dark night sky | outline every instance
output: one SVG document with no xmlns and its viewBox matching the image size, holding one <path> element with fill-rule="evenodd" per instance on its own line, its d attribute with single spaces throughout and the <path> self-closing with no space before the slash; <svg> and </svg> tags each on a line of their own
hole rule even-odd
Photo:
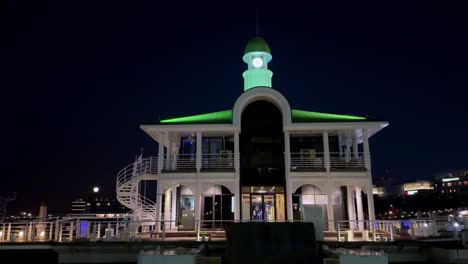
<svg viewBox="0 0 468 264">
<path fill-rule="evenodd" d="M 0 195 L 10 191 L 18 191 L 18 199 L 12 206 L 36 210 L 40 200 L 47 200 L 51 211 L 67 211 L 73 198 L 90 195 L 92 185 L 101 185 L 104 194 L 114 195 L 116 173 L 132 161 L 143 147 L 146 156 L 157 153 L 157 144 L 139 128 L 139 124 L 150 124 L 160 116 L 164 117 L 229 109 L 243 90 L 242 72 L 246 68 L 241 58 L 246 43 L 255 33 L 255 8 L 244 4 L 199 6 L 199 1 L 194 4 L 178 3 L 173 6 L 164 6 L 153 1 L 147 4 L 113 1 L 0 1 L 1 43 L 1 141 L 1 174 Z M 430 5 L 426 2 L 399 4 L 392 1 L 375 5 L 313 4 L 309 6 L 274 6 L 259 3 L 260 31 L 271 47 L 273 58 L 270 68 L 274 73 L 273 87 L 285 95 L 294 108 L 336 113 L 369 114 L 390 122 L 389 126 L 371 139 L 374 180 L 388 174 L 398 181 L 430 178 L 436 172 L 467 167 L 468 147 L 468 51 L 468 19 L 462 6 Z"/>
</svg>

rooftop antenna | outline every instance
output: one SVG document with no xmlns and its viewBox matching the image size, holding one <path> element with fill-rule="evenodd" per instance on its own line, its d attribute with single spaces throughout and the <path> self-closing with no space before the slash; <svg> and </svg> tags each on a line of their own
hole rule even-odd
<svg viewBox="0 0 468 264">
<path fill-rule="evenodd" d="M 256 35 L 259 36 L 259 23 L 258 12 L 258 8 L 256 8 Z"/>
</svg>

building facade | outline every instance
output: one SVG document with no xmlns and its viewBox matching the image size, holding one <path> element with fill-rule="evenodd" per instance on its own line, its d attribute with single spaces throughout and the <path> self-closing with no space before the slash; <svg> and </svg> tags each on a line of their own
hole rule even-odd
<svg viewBox="0 0 468 264">
<path fill-rule="evenodd" d="M 272 88 L 272 73 L 267 67 L 272 58 L 270 48 L 261 37 L 250 39 L 245 49 L 243 59 L 247 66 L 243 74 L 244 82 L 244 91 L 229 110 L 160 120 L 157 124 L 142 125 L 141 129 L 159 144 L 159 156 L 141 159 L 123 169 L 117 177 L 117 199 L 124 205 L 133 210 L 135 218 L 164 220 L 180 227 L 190 229 L 199 221 L 206 227 L 217 227 L 225 221 L 239 220 L 252 221 L 276 221 L 321 219 L 325 229 L 334 230 L 334 221 L 375 219 L 372 189 L 371 160 L 369 139 L 387 125 L 387 122 L 372 120 L 366 117 L 332 114 L 293 109 L 287 99 L 280 93 Z M 138 183 L 143 180 L 157 180 L 157 193 L 155 201 L 138 193 Z M 362 228 L 360 223 L 354 228 Z"/>
</svg>

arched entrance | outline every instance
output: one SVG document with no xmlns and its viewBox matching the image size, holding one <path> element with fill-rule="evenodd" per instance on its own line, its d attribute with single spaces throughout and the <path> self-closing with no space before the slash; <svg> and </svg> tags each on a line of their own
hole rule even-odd
<svg viewBox="0 0 468 264">
<path fill-rule="evenodd" d="M 293 195 L 293 212 L 294 220 L 309 220 L 312 218 L 320 217 L 323 222 L 325 227 L 328 220 L 327 215 L 327 206 L 328 202 L 327 193 L 323 192 L 321 189 L 314 185 L 310 184 L 300 186 Z"/>
<path fill-rule="evenodd" d="M 220 185 L 213 185 L 205 190 L 202 195 L 202 211 L 201 219 L 203 220 L 201 228 L 211 228 L 209 229 L 221 228 L 234 219 L 234 196 L 228 188 L 224 186 Z"/>
<path fill-rule="evenodd" d="M 240 181 L 242 196 L 241 205 L 241 220 L 271 221 L 285 219 L 285 196 L 284 198 L 285 184 L 284 144 L 283 123 L 283 115 L 279 108 L 274 104 L 268 101 L 260 100 L 251 103 L 245 107 L 241 117 L 242 130 L 240 136 Z"/>
<path fill-rule="evenodd" d="M 164 224 L 167 231 L 169 229 L 186 230 L 195 230 L 195 196 L 193 191 L 190 187 L 186 185 L 177 184 L 162 189 L 165 189 L 163 193 L 161 199 L 161 219 L 164 220 Z"/>
</svg>

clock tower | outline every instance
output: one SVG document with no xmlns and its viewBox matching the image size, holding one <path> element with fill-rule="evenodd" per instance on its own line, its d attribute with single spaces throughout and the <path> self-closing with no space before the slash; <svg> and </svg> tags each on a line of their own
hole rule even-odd
<svg viewBox="0 0 468 264">
<path fill-rule="evenodd" d="M 243 60 L 248 66 L 247 70 L 243 72 L 244 84 L 244 91 L 256 87 L 267 87 L 271 88 L 271 79 L 273 74 L 268 68 L 268 64 L 272 58 L 270 49 L 268 45 L 264 39 L 260 37 L 255 37 L 250 39 L 244 51 Z"/>
</svg>

